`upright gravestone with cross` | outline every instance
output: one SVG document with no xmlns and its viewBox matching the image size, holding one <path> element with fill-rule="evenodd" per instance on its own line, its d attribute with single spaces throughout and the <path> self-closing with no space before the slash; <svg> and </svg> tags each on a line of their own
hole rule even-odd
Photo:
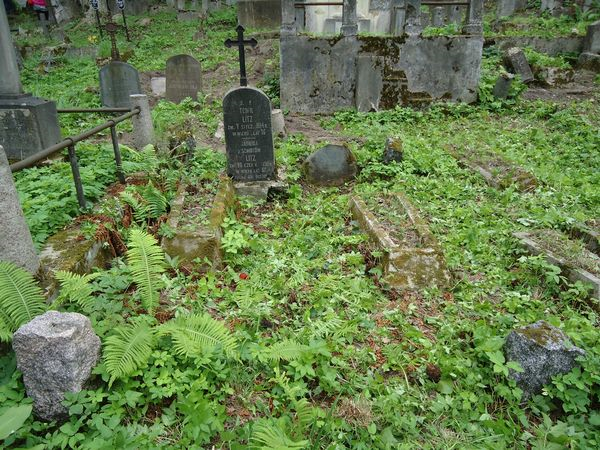
<svg viewBox="0 0 600 450">
<path fill-rule="evenodd" d="M 228 47 L 238 47 L 239 51 L 240 73 L 240 87 L 230 90 L 223 99 L 225 137 L 228 166 L 228 175 L 236 182 L 265 182 L 275 180 L 276 175 L 271 119 L 271 104 L 269 99 L 263 92 L 256 88 L 247 86 L 247 80 L 245 62 L 245 46 L 257 46 L 255 39 L 245 40 L 243 34 L 245 29 L 239 25 L 236 30 L 238 35 L 236 40 L 227 39 L 224 44 Z"/>
</svg>

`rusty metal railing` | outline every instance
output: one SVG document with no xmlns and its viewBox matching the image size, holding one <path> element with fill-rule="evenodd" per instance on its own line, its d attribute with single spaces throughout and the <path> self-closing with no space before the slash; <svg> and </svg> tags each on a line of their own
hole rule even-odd
<svg viewBox="0 0 600 450">
<path fill-rule="evenodd" d="M 108 113 L 125 112 L 125 114 L 113 118 L 93 128 L 75 136 L 65 138 L 64 140 L 10 166 L 10 168 L 13 173 L 29 167 L 61 150 L 67 148 L 76 191 L 77 198 L 80 208 L 86 208 L 86 202 L 75 147 L 76 144 L 106 129 L 110 128 L 113 149 L 117 171 L 117 177 L 121 183 L 125 183 L 125 176 L 122 170 L 122 162 L 116 129 L 116 125 L 140 113 L 140 108 L 136 107 L 132 109 L 128 108 L 72 108 L 58 109 L 57 112 L 62 113 Z"/>
</svg>

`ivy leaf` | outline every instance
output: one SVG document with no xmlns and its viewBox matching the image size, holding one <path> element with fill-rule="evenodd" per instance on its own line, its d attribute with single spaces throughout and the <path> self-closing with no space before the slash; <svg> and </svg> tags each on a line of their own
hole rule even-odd
<svg viewBox="0 0 600 450">
<path fill-rule="evenodd" d="M 451 381 L 449 380 L 440 380 L 437 387 L 439 392 L 442 394 L 448 395 L 452 393 L 453 391 L 453 385 Z"/>
</svg>

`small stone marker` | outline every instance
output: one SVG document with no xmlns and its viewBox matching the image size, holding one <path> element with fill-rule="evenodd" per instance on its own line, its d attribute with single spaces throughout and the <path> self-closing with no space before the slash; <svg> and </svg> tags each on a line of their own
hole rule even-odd
<svg viewBox="0 0 600 450">
<path fill-rule="evenodd" d="M 347 147 L 343 146 L 330 144 L 316 151 L 307 158 L 304 163 L 304 171 L 309 182 L 313 184 L 329 186 L 335 186 L 343 184 L 350 179 L 354 178 L 357 170 L 355 157 Z"/>
<path fill-rule="evenodd" d="M 132 66 L 126 63 L 118 61 L 114 61 L 101 68 L 100 72 L 100 92 L 102 105 L 108 107 L 131 107 L 130 95 L 141 94 L 141 89 L 139 75 L 138 71 Z"/>
<path fill-rule="evenodd" d="M 383 159 L 384 164 L 390 164 L 391 162 L 395 162 L 399 163 L 403 161 L 403 156 L 402 141 L 398 138 L 388 138 L 386 141 L 384 150 Z"/>
<path fill-rule="evenodd" d="M 86 316 L 76 313 L 63 313 L 55 311 L 49 311 L 22 326 L 14 333 L 13 348 L 16 354 L 18 369 L 22 372 L 27 394 L 34 402 L 34 412 L 41 419 L 47 421 L 57 420 L 67 417 L 68 409 L 61 404 L 66 392 L 78 392 L 82 390 L 100 356 L 100 340 L 92 328 L 90 320 Z"/>
<path fill-rule="evenodd" d="M 526 57 L 522 49 L 518 47 L 512 47 L 507 50 L 505 59 L 507 64 L 508 68 L 513 70 L 515 74 L 520 75 L 521 79 L 524 83 L 528 83 L 534 80 L 534 76 Z"/>
<path fill-rule="evenodd" d="M 261 91 L 252 87 L 239 87 L 229 91 L 223 99 L 225 137 L 228 166 L 228 175 L 235 181 L 259 181 L 275 179 L 275 163 L 271 119 L 271 104 L 269 98 Z"/>
<path fill-rule="evenodd" d="M 197 100 L 198 92 L 202 90 L 201 76 L 201 67 L 199 62 L 194 58 L 188 55 L 177 55 L 168 59 L 166 65 L 166 97 L 170 102 L 179 103 L 187 97 Z"/>
<path fill-rule="evenodd" d="M 600 20 L 588 25 L 583 47 L 583 52 L 593 53 L 597 54 L 600 53 Z"/>
<path fill-rule="evenodd" d="M 524 372 L 510 371 L 510 375 L 523 391 L 523 397 L 528 398 L 540 392 L 544 385 L 548 384 L 553 376 L 568 373 L 578 364 L 576 360 L 579 356 L 584 356 L 585 352 L 581 349 L 572 345 L 567 335 L 557 328 L 542 320 L 532 324 L 513 331 L 508 335 L 504 348 L 507 361 L 515 361 L 519 363 Z"/>
<path fill-rule="evenodd" d="M 508 97 L 510 90 L 514 77 L 514 75 L 509 73 L 502 73 L 498 78 L 494 86 L 492 94 L 496 98 L 504 100 Z"/>
</svg>

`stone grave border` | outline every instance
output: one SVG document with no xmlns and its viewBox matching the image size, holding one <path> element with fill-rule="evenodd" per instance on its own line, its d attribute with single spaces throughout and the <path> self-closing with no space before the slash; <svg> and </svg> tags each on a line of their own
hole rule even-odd
<svg viewBox="0 0 600 450">
<path fill-rule="evenodd" d="M 591 252 L 595 253 L 600 256 L 600 231 L 593 228 L 583 223 L 577 222 L 570 226 L 569 230 L 569 235 L 574 238 L 582 240 L 587 249 Z"/>
<path fill-rule="evenodd" d="M 495 162 L 501 162 L 504 166 L 502 172 L 497 175 L 484 166 L 486 162 L 491 162 L 491 159 L 486 160 L 484 155 L 478 154 L 473 154 L 469 156 L 461 154 L 455 150 L 446 148 L 446 151 L 454 158 L 455 158 L 460 166 L 467 168 L 480 174 L 485 180 L 488 185 L 498 189 L 505 189 L 515 184 L 520 192 L 529 192 L 534 190 L 540 183 L 538 179 L 532 174 L 519 166 L 513 164 L 504 160 L 500 155 L 495 155 Z"/>
<path fill-rule="evenodd" d="M 163 250 L 172 257 L 179 256 L 181 262 L 190 262 L 199 257 L 207 256 L 211 260 L 213 270 L 221 267 L 223 257 L 221 247 L 222 232 L 221 227 L 223 222 L 227 215 L 227 210 L 235 206 L 235 191 L 230 177 L 222 176 L 214 198 L 210 207 L 209 220 L 209 225 L 199 225 L 196 231 L 184 231 L 180 229 L 179 224 L 183 214 L 187 185 L 181 185 L 171 206 L 172 208 L 166 223 L 174 230 L 174 236 L 170 238 L 164 237 L 161 243 Z"/>
<path fill-rule="evenodd" d="M 417 211 L 410 203 L 404 194 L 398 192 L 393 194 L 399 202 L 425 247 L 417 248 L 401 244 L 397 245 L 373 213 L 369 209 L 363 200 L 355 195 L 351 196 L 349 206 L 354 218 L 358 221 L 360 228 L 366 232 L 384 254 L 382 263 L 385 278 L 393 288 L 411 290 L 434 287 L 442 288 L 450 284 L 451 276 L 447 269 L 443 253 L 436 239 L 431 233 L 427 224 L 419 215 Z M 427 283 L 418 277 L 419 273 L 428 275 Z"/>
<path fill-rule="evenodd" d="M 600 278 L 584 269 L 576 266 L 555 253 L 546 249 L 536 240 L 537 238 L 534 233 L 528 232 L 515 232 L 512 236 L 518 239 L 522 247 L 530 254 L 534 256 L 543 255 L 548 263 L 555 265 L 565 272 L 570 281 L 579 281 L 592 285 L 592 290 L 591 297 L 596 300 L 600 300 Z M 600 311 L 600 305 L 591 305 L 595 310 Z"/>
<path fill-rule="evenodd" d="M 81 226 L 76 223 L 52 235 L 46 242 L 40 253 L 40 284 L 45 294 L 47 302 L 51 303 L 58 295 L 60 291 L 60 284 L 55 277 L 55 273 L 60 270 L 67 271 L 83 275 L 91 272 L 94 267 L 106 267 L 114 257 L 109 247 L 105 245 L 105 241 L 96 238 L 86 239 L 81 239 Z M 109 201 L 118 197 L 107 193 L 94 207 L 94 211 L 99 211 L 101 207 Z M 129 185 L 132 180 L 147 180 L 147 174 L 140 172 L 129 176 L 127 180 Z M 123 217 L 125 209 L 117 208 L 119 218 Z"/>
</svg>

